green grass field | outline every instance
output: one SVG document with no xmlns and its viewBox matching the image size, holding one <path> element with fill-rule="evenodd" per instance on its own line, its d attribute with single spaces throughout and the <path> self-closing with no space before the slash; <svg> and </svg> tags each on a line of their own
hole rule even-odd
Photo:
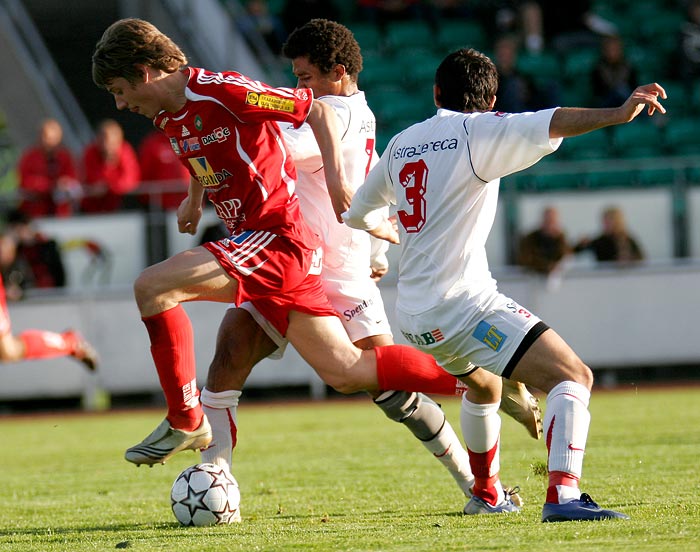
<svg viewBox="0 0 700 552">
<path fill-rule="evenodd" d="M 546 457 L 543 441 L 535 442 L 511 419 L 503 419 L 501 462 L 503 482 L 520 486 L 525 505 L 522 514 L 466 517 L 460 514 L 465 500 L 443 467 L 402 427 L 387 420 L 369 401 L 352 399 L 307 404 L 245 404 L 239 409 L 240 443 L 235 455 L 234 470 L 242 491 L 242 524 L 204 528 L 180 528 L 170 511 L 169 486 L 181 470 L 199 460 L 199 454 L 181 453 L 162 466 L 136 468 L 123 460 L 123 450 L 143 438 L 161 419 L 163 412 L 112 412 L 95 415 L 51 415 L 0 418 L 2 485 L 0 492 L 0 550 L 52 552 L 127 549 L 137 551 L 279 551 L 296 550 L 337 551 L 560 550 L 670 550 L 681 552 L 700 549 L 700 486 L 697 467 L 700 454 L 700 387 L 669 390 L 631 389 L 627 391 L 594 393 L 591 404 L 592 420 L 581 487 L 602 505 L 629 513 L 631 520 L 588 523 L 541 524 L 540 517 L 546 482 L 541 470 Z M 442 403 L 457 432 L 459 402 L 450 398 Z"/>
</svg>

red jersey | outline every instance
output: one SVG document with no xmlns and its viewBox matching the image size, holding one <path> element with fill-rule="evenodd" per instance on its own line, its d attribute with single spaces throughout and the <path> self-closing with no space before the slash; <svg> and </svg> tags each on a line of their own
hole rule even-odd
<svg viewBox="0 0 700 552">
<path fill-rule="evenodd" d="M 37 147 L 32 147 L 23 154 L 18 164 L 19 180 L 19 187 L 22 198 L 22 211 L 33 217 L 70 214 L 71 209 L 69 204 L 57 205 L 53 195 L 56 191 L 58 180 L 65 177 L 77 180 L 77 172 L 72 154 L 67 148 L 61 147 L 49 154 Z"/>
<path fill-rule="evenodd" d="M 298 127 L 303 124 L 311 108 L 313 97 L 311 89 L 273 88 L 235 72 L 212 72 L 199 68 L 188 68 L 189 81 L 185 91 L 187 102 L 178 113 L 161 112 L 154 119 L 154 125 L 168 135 L 173 150 L 190 172 L 203 186 L 220 219 L 225 223 L 230 233 L 252 230 L 264 230 L 296 241 L 305 248 L 314 249 L 320 246 L 320 240 L 308 227 L 302 218 L 295 190 L 296 169 L 276 121 L 288 122 Z"/>
<path fill-rule="evenodd" d="M 96 143 L 89 144 L 85 149 L 83 157 L 84 171 L 84 186 L 87 194 L 81 203 L 81 211 L 86 212 L 106 212 L 118 210 L 122 204 L 122 197 L 138 187 L 140 180 L 140 169 L 136 152 L 128 142 L 124 141 L 120 147 L 118 159 L 108 162 L 103 158 Z M 91 187 L 105 183 L 109 190 L 103 195 L 91 195 Z"/>
</svg>

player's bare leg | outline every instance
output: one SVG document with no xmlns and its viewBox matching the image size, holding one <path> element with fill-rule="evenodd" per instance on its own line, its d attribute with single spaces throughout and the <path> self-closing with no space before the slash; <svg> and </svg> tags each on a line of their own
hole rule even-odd
<svg viewBox="0 0 700 552">
<path fill-rule="evenodd" d="M 168 407 L 166 419 L 148 436 L 139 444 L 128 449 L 125 455 L 127 460 L 138 465 L 164 463 L 169 457 L 182 450 L 190 449 L 195 450 L 207 446 L 211 440 L 211 429 L 199 403 L 199 393 L 196 383 L 196 369 L 194 351 L 194 339 L 191 323 L 181 303 L 194 300 L 218 301 L 227 303 L 236 295 L 237 281 L 224 273 L 214 256 L 201 246 L 174 256 L 143 271 L 134 284 L 135 298 L 151 341 L 151 351 Z"/>
<path fill-rule="evenodd" d="M 0 362 L 12 362 L 16 361 L 46 359 L 62 357 L 71 357 L 78 361 L 91 371 L 96 370 L 99 363 L 99 356 L 90 343 L 78 332 L 72 329 L 61 333 L 47 330 L 29 329 L 15 335 L 10 333 L 0 336 Z"/>
<path fill-rule="evenodd" d="M 580 492 L 578 485 L 581 475 L 584 454 L 590 420 L 588 406 L 593 380 L 592 372 L 554 330 L 548 328 L 532 345 L 517 364 L 511 376 L 515 380 L 524 382 L 548 393 L 544 424 L 547 435 L 549 484 L 542 514 L 542 522 L 578 520 L 594 520 L 629 517 L 618 512 L 602 509 L 586 494 Z"/>
</svg>

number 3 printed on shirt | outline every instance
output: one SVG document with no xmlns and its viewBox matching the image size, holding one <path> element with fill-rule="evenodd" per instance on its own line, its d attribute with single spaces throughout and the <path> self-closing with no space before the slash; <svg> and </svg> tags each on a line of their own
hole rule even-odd
<svg viewBox="0 0 700 552">
<path fill-rule="evenodd" d="M 406 163 L 401 170 L 399 174 L 400 182 L 405 191 L 406 202 L 413 207 L 412 212 L 401 210 L 397 211 L 398 218 L 407 233 L 414 233 L 420 231 L 425 222 L 426 208 L 425 196 L 428 172 L 427 166 L 423 160 Z"/>
</svg>

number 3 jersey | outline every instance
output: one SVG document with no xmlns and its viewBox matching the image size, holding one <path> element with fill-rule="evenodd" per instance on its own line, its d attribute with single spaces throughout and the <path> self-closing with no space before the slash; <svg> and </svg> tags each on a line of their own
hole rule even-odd
<svg viewBox="0 0 700 552">
<path fill-rule="evenodd" d="M 267 230 L 274 234 L 292 239 L 307 249 L 316 249 L 321 241 L 308 227 L 301 216 L 298 198 L 295 193 L 296 170 L 276 121 L 284 121 L 298 127 L 303 124 L 311 108 L 313 97 L 311 89 L 273 88 L 235 72 L 212 72 L 197 68 L 188 68 L 189 80 L 185 91 L 187 102 L 178 113 L 161 112 L 154 119 L 154 125 L 168 136 L 173 151 L 203 187 L 218 216 L 232 233 L 248 230 Z"/>
<path fill-rule="evenodd" d="M 532 113 L 508 114 L 493 112 L 461 113 L 440 108 L 433 117 L 410 127 L 393 138 L 376 166 L 354 196 L 351 207 L 344 217 L 349 226 L 366 229 L 376 228 L 384 217 L 378 209 L 389 204 L 396 204 L 401 246 L 397 309 L 410 314 L 418 314 L 436 306 L 448 297 L 459 294 L 475 295 L 496 290 L 496 283 L 489 271 L 485 246 L 496 212 L 500 178 L 528 167 L 558 148 L 562 140 L 549 140 L 549 125 L 554 109 Z"/>
</svg>

